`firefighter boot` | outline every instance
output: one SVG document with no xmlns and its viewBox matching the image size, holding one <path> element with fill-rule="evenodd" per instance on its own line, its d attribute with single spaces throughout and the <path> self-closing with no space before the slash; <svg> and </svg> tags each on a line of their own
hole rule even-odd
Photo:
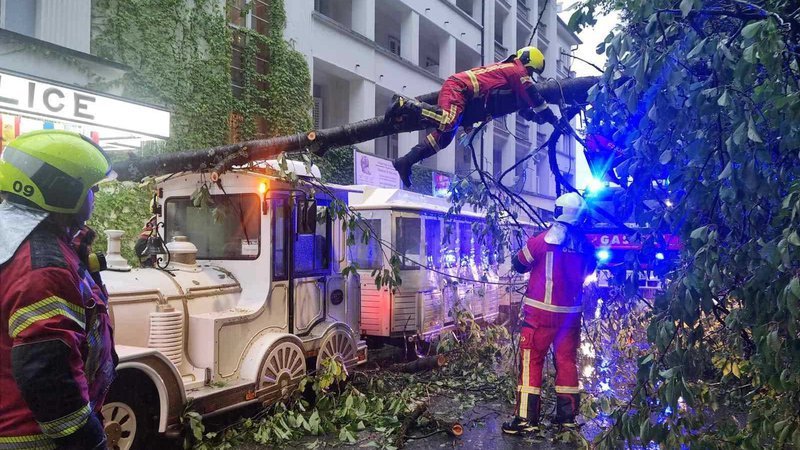
<svg viewBox="0 0 800 450">
<path fill-rule="evenodd" d="M 520 395 L 528 395 L 527 414 L 526 418 L 516 416 L 509 422 L 502 423 L 502 431 L 507 434 L 518 435 L 532 433 L 538 433 L 540 430 L 539 426 L 540 406 L 540 396 L 538 395 L 521 393 Z"/>
<path fill-rule="evenodd" d="M 412 166 L 416 163 L 434 155 L 436 153 L 434 149 L 430 147 L 427 143 L 422 143 L 413 147 L 409 153 L 397 159 L 393 162 L 394 169 L 398 172 L 403 183 L 406 188 L 411 187 L 411 180 Z"/>
<path fill-rule="evenodd" d="M 556 416 L 553 421 L 553 424 L 561 425 L 565 427 L 575 426 L 575 419 L 579 411 L 580 398 L 580 394 L 557 394 Z"/>
</svg>

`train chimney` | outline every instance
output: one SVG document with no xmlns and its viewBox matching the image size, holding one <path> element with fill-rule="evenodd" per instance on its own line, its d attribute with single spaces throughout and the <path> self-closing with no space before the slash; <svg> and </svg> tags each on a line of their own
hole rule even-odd
<svg viewBox="0 0 800 450">
<path fill-rule="evenodd" d="M 118 230 L 105 230 L 104 232 L 107 236 L 107 247 L 106 262 L 108 270 L 119 271 L 130 271 L 131 268 L 121 254 L 121 239 L 124 234 L 124 231 Z"/>
<path fill-rule="evenodd" d="M 166 246 L 170 254 L 171 262 L 186 265 L 196 265 L 196 257 L 198 250 L 196 246 L 188 240 L 188 236 L 174 236 L 171 242 L 169 242 Z"/>
</svg>

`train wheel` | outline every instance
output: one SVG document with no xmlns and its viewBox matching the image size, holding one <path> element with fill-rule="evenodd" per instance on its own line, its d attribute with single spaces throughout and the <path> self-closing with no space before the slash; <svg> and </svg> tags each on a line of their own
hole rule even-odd
<svg viewBox="0 0 800 450">
<path fill-rule="evenodd" d="M 336 328 L 327 333 L 323 340 L 317 357 L 316 366 L 317 371 L 321 370 L 323 361 L 333 358 L 343 364 L 348 370 L 357 363 L 357 346 L 355 340 L 350 332 L 343 328 Z"/>
<path fill-rule="evenodd" d="M 265 406 L 270 405 L 290 396 L 297 388 L 307 371 L 305 356 L 301 347 L 289 339 L 279 341 L 272 346 L 262 362 L 259 373 L 256 395 L 260 397 Z"/>
</svg>

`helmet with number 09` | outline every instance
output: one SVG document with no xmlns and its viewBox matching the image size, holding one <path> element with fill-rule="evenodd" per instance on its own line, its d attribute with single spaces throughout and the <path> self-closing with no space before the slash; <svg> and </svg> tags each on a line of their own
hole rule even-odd
<svg viewBox="0 0 800 450">
<path fill-rule="evenodd" d="M 62 130 L 39 130 L 23 134 L 9 142 L 0 155 L 0 192 L 7 192 L 22 198 L 46 211 L 67 214 L 75 214 L 81 209 L 89 190 L 102 181 L 114 179 L 116 175 L 106 154 L 99 146 L 81 134 Z"/>
</svg>

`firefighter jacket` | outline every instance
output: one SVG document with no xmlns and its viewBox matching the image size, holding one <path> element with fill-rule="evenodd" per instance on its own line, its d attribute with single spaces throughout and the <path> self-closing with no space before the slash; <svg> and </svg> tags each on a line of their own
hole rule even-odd
<svg viewBox="0 0 800 450">
<path fill-rule="evenodd" d="M 521 272 L 531 272 L 527 289 L 523 298 L 525 319 L 531 326 L 548 327 L 579 327 L 582 308 L 582 291 L 585 278 L 595 270 L 594 248 L 581 232 L 572 225 L 556 222 L 548 231 L 530 238 L 522 249 L 518 252 L 514 266 Z"/>
<path fill-rule="evenodd" d="M 547 108 L 547 104 L 536 88 L 532 79 L 528 74 L 524 66 L 517 58 L 509 62 L 501 62 L 481 67 L 474 68 L 466 71 L 454 74 L 452 77 L 457 79 L 466 86 L 466 93 L 468 98 L 488 98 L 497 91 L 510 89 L 516 96 L 524 101 L 525 105 L 529 106 L 537 113 Z"/>
<path fill-rule="evenodd" d="M 99 415 L 106 393 L 115 375 L 116 355 L 114 351 L 107 296 L 80 260 L 68 236 L 45 220 L 28 233 L 11 257 L 0 266 L 0 449 L 105 448 L 105 437 Z"/>
</svg>

